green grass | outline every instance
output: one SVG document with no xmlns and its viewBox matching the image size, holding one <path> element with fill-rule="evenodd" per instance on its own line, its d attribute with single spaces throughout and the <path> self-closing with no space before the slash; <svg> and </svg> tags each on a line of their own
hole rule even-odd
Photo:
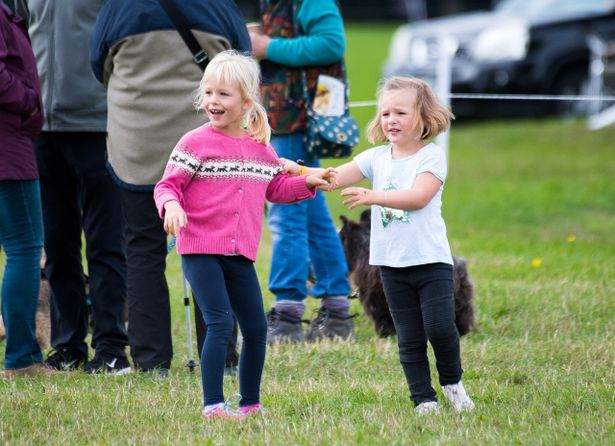
<svg viewBox="0 0 615 446">
<path fill-rule="evenodd" d="M 450 144 L 450 172 L 444 195 L 444 214 L 454 252 L 467 258 L 476 289 L 477 331 L 461 340 L 465 385 L 478 406 L 474 412 L 458 416 L 449 409 L 429 419 L 414 415 L 398 359 L 395 339 L 378 340 L 355 301 L 357 342 L 275 347 L 268 350 L 261 394 L 272 415 L 239 423 L 201 421 L 199 414 L 201 395 L 199 376 L 182 368 L 188 358 L 178 255 L 170 255 L 168 276 L 172 292 L 175 358 L 169 379 L 158 381 L 146 376 L 96 377 L 75 373 L 46 380 L 0 382 L 0 444 L 452 444 L 520 444 L 585 445 L 615 444 L 615 356 L 613 345 L 615 330 L 615 199 L 614 126 L 594 133 L 587 130 L 583 122 L 536 120 L 454 124 Z M 348 70 L 352 83 L 352 100 L 373 100 L 380 63 L 384 58 L 392 26 L 348 26 Z M 270 235 L 265 231 L 257 265 L 267 307 L 274 299 L 266 289 L 270 255 Z M 336 193 L 327 196 L 334 217 L 345 214 L 357 217 L 359 210 L 348 214 Z M 375 111 L 367 107 L 352 112 L 363 126 Z M 237 392 L 237 381 L 225 381 L 227 396 Z M 310 309 L 317 308 L 317 301 L 308 299 Z M 542 259 L 539 268 L 531 264 L 536 258 Z M 358 150 L 368 147 L 364 140 Z"/>
</svg>

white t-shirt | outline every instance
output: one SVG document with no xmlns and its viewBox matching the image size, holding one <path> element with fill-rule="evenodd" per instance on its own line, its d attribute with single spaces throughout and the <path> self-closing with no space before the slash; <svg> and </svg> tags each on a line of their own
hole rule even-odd
<svg viewBox="0 0 615 446">
<path fill-rule="evenodd" d="M 405 267 L 439 262 L 452 264 L 452 258 L 446 234 L 446 227 L 441 214 L 441 201 L 443 185 L 430 202 L 422 209 L 407 211 L 372 205 L 371 218 L 370 264 L 394 267 Z M 411 156 L 401 159 L 391 159 L 391 145 L 379 146 L 365 151 L 353 158 L 363 175 L 372 182 L 373 190 L 402 190 L 411 188 L 418 174 L 429 171 L 444 183 L 447 175 L 447 163 L 444 151 L 437 144 L 430 143 Z"/>
</svg>

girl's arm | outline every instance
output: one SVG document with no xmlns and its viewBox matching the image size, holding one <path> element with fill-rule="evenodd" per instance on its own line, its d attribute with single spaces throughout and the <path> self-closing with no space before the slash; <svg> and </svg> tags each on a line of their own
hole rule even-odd
<svg viewBox="0 0 615 446">
<path fill-rule="evenodd" d="M 164 221 L 164 228 L 166 232 L 174 236 L 178 235 L 182 228 L 186 226 L 188 222 L 187 216 L 181 205 L 183 192 L 195 173 L 198 166 L 192 170 L 188 171 L 184 165 L 183 168 L 175 164 L 175 159 L 187 156 L 178 149 L 179 144 L 173 151 L 165 169 L 162 179 L 156 185 L 154 189 L 154 199 L 160 216 Z"/>
<path fill-rule="evenodd" d="M 356 183 L 364 179 L 364 176 L 354 161 L 351 161 L 338 167 L 325 169 L 321 168 L 307 167 L 284 158 L 279 159 L 283 171 L 292 175 L 302 175 L 311 174 L 320 175 L 325 171 L 329 171 L 329 177 L 324 176 L 327 180 L 327 185 L 317 186 L 320 190 L 329 191 L 342 188 Z"/>
<path fill-rule="evenodd" d="M 414 210 L 423 208 L 432 200 L 442 185 L 442 181 L 430 172 L 423 172 L 417 176 L 412 188 L 410 189 L 391 191 L 374 191 L 369 189 L 358 187 L 350 187 L 345 189 L 341 192 L 341 196 L 348 197 L 342 203 L 349 206 L 349 210 L 361 205 L 371 206 L 376 205 L 405 210 Z"/>
<path fill-rule="evenodd" d="M 316 192 L 315 187 L 328 187 L 334 172 L 332 168 L 326 169 L 313 169 L 313 172 L 305 175 L 297 176 L 293 176 L 283 172 L 277 175 L 269 184 L 266 193 L 266 199 L 271 202 L 276 203 L 291 203 L 314 197 Z"/>
</svg>

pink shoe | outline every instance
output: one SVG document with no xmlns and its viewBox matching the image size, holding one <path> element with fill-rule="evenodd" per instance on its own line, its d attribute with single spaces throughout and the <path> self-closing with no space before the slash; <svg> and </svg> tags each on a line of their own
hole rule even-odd
<svg viewBox="0 0 615 446">
<path fill-rule="evenodd" d="M 244 414 L 244 416 L 250 415 L 254 415 L 258 414 L 262 415 L 267 416 L 269 415 L 269 411 L 265 409 L 263 405 L 260 403 L 255 403 L 255 404 L 244 406 L 239 408 L 240 412 L 240 413 Z"/>
<path fill-rule="evenodd" d="M 246 414 L 241 411 L 237 411 L 232 409 L 224 403 L 222 403 L 217 406 L 211 410 L 202 409 L 201 415 L 205 419 L 230 419 L 241 420 L 245 418 Z"/>
</svg>

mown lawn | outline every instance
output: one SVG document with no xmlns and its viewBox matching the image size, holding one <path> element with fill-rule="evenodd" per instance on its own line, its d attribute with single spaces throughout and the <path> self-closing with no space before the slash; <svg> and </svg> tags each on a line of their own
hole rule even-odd
<svg viewBox="0 0 615 446">
<path fill-rule="evenodd" d="M 583 121 L 533 120 L 512 120 L 453 125 L 450 143 L 450 171 L 444 195 L 444 214 L 454 252 L 467 258 L 476 289 L 477 331 L 462 339 L 464 382 L 477 407 L 475 412 L 459 415 L 448 409 L 436 416 L 425 418 L 414 415 L 398 359 L 395 339 L 377 339 L 355 300 L 357 342 L 280 346 L 269 349 L 262 388 L 263 400 L 272 415 L 240 422 L 203 422 L 199 416 L 201 392 L 200 378 L 183 367 L 188 358 L 178 255 L 170 254 L 168 276 L 172 290 L 175 360 L 169 377 L 163 381 L 135 374 L 122 377 L 87 376 L 79 371 L 45 380 L 0 382 L 0 444 L 346 444 L 507 444 L 600 445 L 615 444 L 615 354 L 614 350 L 615 280 L 615 126 L 594 133 L 587 130 Z M 385 55 L 392 26 L 348 26 L 348 70 L 352 83 L 351 98 L 355 101 L 373 99 L 380 64 Z M 270 236 L 265 232 L 257 264 L 267 308 L 273 300 L 266 287 L 270 256 Z M 335 219 L 342 213 L 357 218 L 359 211 L 346 213 L 336 192 L 327 196 Z M 352 110 L 363 126 L 375 111 L 367 107 Z M 237 382 L 231 378 L 225 383 L 228 396 L 238 391 Z M 314 299 L 307 300 L 311 310 L 319 305 Z M 357 151 L 368 147 L 364 140 Z"/>
</svg>

